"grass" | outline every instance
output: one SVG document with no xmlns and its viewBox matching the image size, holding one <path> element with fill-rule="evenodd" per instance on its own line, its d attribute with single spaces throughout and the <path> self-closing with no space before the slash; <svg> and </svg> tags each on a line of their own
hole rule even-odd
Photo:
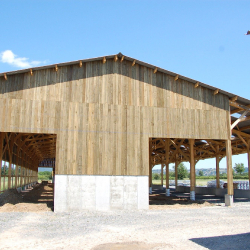
<svg viewBox="0 0 250 250">
<path fill-rule="evenodd" d="M 5 191 L 4 190 L 8 189 L 8 178 L 9 177 L 5 178 L 5 189 L 4 188 L 4 177 L 1 177 L 1 191 Z"/>
</svg>

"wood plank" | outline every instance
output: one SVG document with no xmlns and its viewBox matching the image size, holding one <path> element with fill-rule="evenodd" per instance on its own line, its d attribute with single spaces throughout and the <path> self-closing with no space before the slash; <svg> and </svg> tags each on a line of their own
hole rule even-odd
<svg viewBox="0 0 250 250">
<path fill-rule="evenodd" d="M 166 168 L 166 189 L 169 189 L 169 139 L 166 139 L 165 142 L 165 146 L 166 160 L 166 164 L 165 162 Z"/>
<path fill-rule="evenodd" d="M 227 140 L 225 141 L 226 143 L 226 149 L 227 165 L 227 183 L 228 195 L 232 195 L 234 194 L 233 185 L 233 179 L 232 162 L 232 153 L 231 144 L 231 140 Z"/>
<path fill-rule="evenodd" d="M 194 139 L 189 139 L 190 151 L 190 191 L 195 191 L 195 185 L 196 187 L 195 180 L 195 166 L 194 149 Z"/>
</svg>

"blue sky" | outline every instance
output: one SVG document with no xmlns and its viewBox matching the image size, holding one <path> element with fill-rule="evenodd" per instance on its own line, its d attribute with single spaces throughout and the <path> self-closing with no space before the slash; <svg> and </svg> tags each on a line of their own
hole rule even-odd
<svg viewBox="0 0 250 250">
<path fill-rule="evenodd" d="M 250 1 L 235 1 L 225 0 L 169 1 L 153 0 L 149 1 L 129 0 L 97 1 L 29 0 L 0 0 L 1 13 L 0 18 L 1 33 L 0 38 L 0 73 L 30 67 L 114 54 L 121 52 L 126 55 L 166 69 L 197 80 L 246 98 L 250 100 L 250 61 L 250 36 L 244 35 L 250 27 Z M 247 164 L 246 156 L 241 156 L 242 160 L 236 160 Z M 201 160 L 203 168 L 208 166 Z M 221 167 L 225 167 L 222 160 Z"/>
</svg>

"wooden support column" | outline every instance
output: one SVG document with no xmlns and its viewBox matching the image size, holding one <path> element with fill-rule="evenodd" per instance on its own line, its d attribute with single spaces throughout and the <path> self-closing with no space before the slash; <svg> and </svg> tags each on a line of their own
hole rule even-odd
<svg viewBox="0 0 250 250">
<path fill-rule="evenodd" d="M 165 146 L 166 162 L 166 189 L 169 189 L 169 139 L 166 139 Z"/>
<path fill-rule="evenodd" d="M 9 163 L 8 178 L 8 189 L 11 189 L 11 178 L 12 168 L 12 164 L 13 148 L 14 140 L 11 135 L 9 143 Z"/>
<path fill-rule="evenodd" d="M 150 137 L 149 142 L 149 188 L 151 187 L 152 183 L 152 164 L 151 160 L 152 150 L 152 140 Z"/>
<path fill-rule="evenodd" d="M 179 164 L 176 158 L 175 165 L 175 189 L 177 189 L 178 183 L 178 166 Z"/>
<path fill-rule="evenodd" d="M 189 139 L 190 151 L 190 192 L 193 191 L 195 191 L 195 167 L 194 150 L 194 139 Z"/>
<path fill-rule="evenodd" d="M 161 163 L 161 184 L 163 187 L 163 171 L 164 165 L 165 164 Z"/>
<path fill-rule="evenodd" d="M 220 163 L 219 154 L 219 145 L 217 145 L 216 148 L 216 187 L 219 188 L 220 188 L 220 184 L 219 171 L 219 161 Z"/>
<path fill-rule="evenodd" d="M 227 183 L 228 195 L 232 195 L 234 194 L 233 185 L 233 179 L 232 162 L 232 153 L 231 144 L 231 140 L 226 140 L 226 149 L 227 165 Z"/>
<path fill-rule="evenodd" d="M 0 132 L 0 194 L 2 190 L 1 187 L 2 187 L 1 178 L 2 180 L 1 176 L 2 164 L 3 148 L 3 145 L 4 133 Z"/>
<path fill-rule="evenodd" d="M 250 141 L 248 138 L 248 145 L 247 149 L 248 153 L 247 152 L 248 158 L 248 168 L 249 182 L 249 190 L 250 188 Z"/>
</svg>

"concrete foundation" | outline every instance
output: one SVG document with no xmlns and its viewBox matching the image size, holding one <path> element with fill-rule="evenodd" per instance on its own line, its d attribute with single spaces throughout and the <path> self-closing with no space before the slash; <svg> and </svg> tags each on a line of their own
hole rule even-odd
<svg viewBox="0 0 250 250">
<path fill-rule="evenodd" d="M 194 202 L 195 198 L 195 191 L 190 191 L 190 200 L 193 200 Z"/>
<path fill-rule="evenodd" d="M 225 206 L 232 206 L 233 204 L 233 195 L 230 195 L 226 194 L 225 197 Z"/>
<path fill-rule="evenodd" d="M 170 189 L 166 189 L 166 193 L 165 194 L 166 196 L 170 196 Z"/>
<path fill-rule="evenodd" d="M 77 175 L 55 175 L 55 181 L 54 212 L 61 212 L 78 211 L 87 210 L 111 210 L 115 209 L 122 210 L 129 210 L 148 209 L 149 205 L 149 199 L 148 176 L 111 176 Z"/>
</svg>

